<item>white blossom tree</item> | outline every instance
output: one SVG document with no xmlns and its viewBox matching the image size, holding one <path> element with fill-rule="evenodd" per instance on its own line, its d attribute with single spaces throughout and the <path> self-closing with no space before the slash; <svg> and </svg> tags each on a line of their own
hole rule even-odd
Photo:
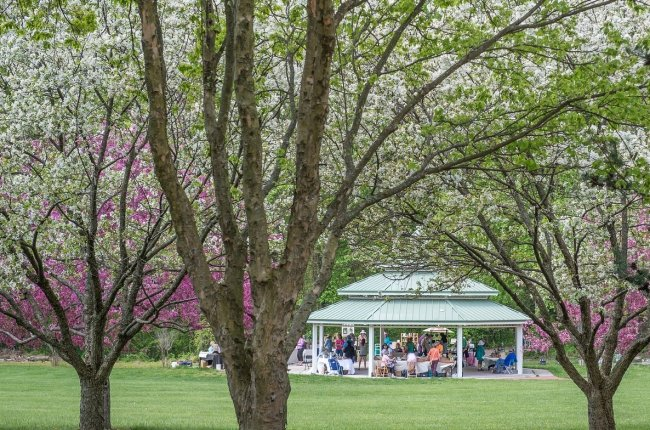
<svg viewBox="0 0 650 430">
<path fill-rule="evenodd" d="M 582 120 L 562 129 L 553 124 L 519 144 L 493 154 L 465 170 L 433 178 L 428 185 L 437 191 L 426 197 L 406 193 L 397 204 L 387 205 L 385 210 L 401 221 L 394 227 L 410 233 L 396 239 L 394 253 L 411 252 L 421 266 L 438 268 L 452 284 L 468 276 L 484 276 L 500 287 L 515 304 L 533 320 L 541 337 L 553 347 L 559 362 L 587 399 L 589 429 L 616 429 L 613 397 L 633 359 L 650 344 L 650 297 L 648 213 L 647 206 L 650 177 L 647 168 L 650 159 L 647 130 L 648 107 L 642 96 L 648 90 L 643 84 L 623 97 L 582 105 L 575 112 Z M 586 374 L 571 359 L 569 345 L 574 348 L 586 366 Z"/>
<path fill-rule="evenodd" d="M 73 367 L 80 380 L 80 429 L 110 429 L 110 373 L 127 343 L 142 329 L 153 324 L 165 327 L 185 326 L 198 322 L 198 308 L 189 311 L 181 305 L 197 301 L 182 264 L 172 249 L 175 238 L 166 202 L 157 186 L 150 162 L 150 155 L 144 137 L 147 115 L 142 109 L 142 82 L 137 69 L 138 59 L 132 50 L 129 15 L 106 5 L 81 2 L 31 4 L 19 1 L 3 7 L 0 35 L 0 339 L 12 343 L 38 342 L 45 345 Z M 211 204 L 200 196 L 205 182 L 195 180 L 183 183 L 198 208 Z M 204 239 L 214 224 L 209 222 L 201 226 Z M 185 147 L 184 152 L 191 161 L 192 147 Z"/>
</svg>

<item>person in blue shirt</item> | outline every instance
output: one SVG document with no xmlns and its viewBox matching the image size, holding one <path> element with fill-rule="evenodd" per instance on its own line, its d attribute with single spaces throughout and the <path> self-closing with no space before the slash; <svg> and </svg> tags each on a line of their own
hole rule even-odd
<svg viewBox="0 0 650 430">
<path fill-rule="evenodd" d="M 384 332 L 384 337 L 385 335 L 384 342 L 384 343 L 390 346 L 392 343 L 392 341 L 387 332 Z"/>
</svg>

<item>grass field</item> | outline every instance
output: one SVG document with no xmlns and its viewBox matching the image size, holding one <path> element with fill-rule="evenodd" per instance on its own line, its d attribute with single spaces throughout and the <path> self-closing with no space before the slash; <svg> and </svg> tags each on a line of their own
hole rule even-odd
<svg viewBox="0 0 650 430">
<path fill-rule="evenodd" d="M 570 380 L 459 380 L 448 378 L 410 380 L 291 376 L 292 391 L 289 401 L 289 429 L 409 429 L 469 429 L 473 430 L 552 429 L 586 429 L 586 400 Z M 175 369 L 119 367 L 115 369 L 111 380 L 112 394 L 112 424 L 119 430 L 187 429 L 235 429 L 236 422 L 224 375 L 205 369 Z M 47 365 L 0 364 L 0 429 L 75 429 L 78 422 L 79 387 L 75 373 L 67 366 L 52 368 Z M 618 429 L 650 429 L 650 411 L 647 394 L 650 383 L 650 367 L 632 366 L 614 399 Z"/>
</svg>

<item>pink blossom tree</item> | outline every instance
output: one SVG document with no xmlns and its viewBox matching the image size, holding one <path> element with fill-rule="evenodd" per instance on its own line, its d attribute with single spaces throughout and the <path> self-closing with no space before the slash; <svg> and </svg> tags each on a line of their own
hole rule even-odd
<svg viewBox="0 0 650 430">
<path fill-rule="evenodd" d="M 81 428 L 90 428 L 86 421 L 98 419 L 106 428 L 110 428 L 108 379 L 113 366 L 128 343 L 140 330 L 152 326 L 179 328 L 189 328 L 198 326 L 199 311 L 194 292 L 182 264 L 169 247 L 175 242 L 165 200 L 151 186 L 152 172 L 142 161 L 148 154 L 139 129 L 117 130 L 114 125 L 111 110 L 107 109 L 102 133 L 72 136 L 60 145 L 40 140 L 31 141 L 24 157 L 11 160 L 3 159 L 12 172 L 5 172 L 0 200 L 0 235 L 4 284 L 0 289 L 0 341 L 8 344 L 38 342 L 46 345 L 76 370 L 81 384 Z M 202 228 L 204 240 L 212 227 L 208 223 Z M 202 187 L 200 183 L 192 193 L 198 199 Z"/>
<path fill-rule="evenodd" d="M 37 9 L 11 5 L 4 9 L 0 61 L 2 88 L 0 134 L 0 342 L 11 343 L 39 342 L 46 345 L 76 370 L 81 386 L 80 429 L 110 428 L 109 376 L 122 351 L 139 331 L 152 327 L 188 328 L 198 325 L 199 309 L 182 260 L 175 254 L 176 235 L 172 228 L 168 203 L 160 192 L 150 163 L 151 154 L 145 138 L 148 113 L 143 107 L 143 88 L 138 55 L 133 55 L 128 13 L 121 7 L 87 3 L 57 7 L 47 1 Z M 204 191 L 208 184 L 203 163 L 197 161 L 203 149 L 200 139 L 176 138 L 173 145 L 180 180 L 201 217 L 197 225 L 202 245 L 210 256 L 210 272 L 218 276 L 221 252 L 219 240 L 213 236 L 212 196 Z M 184 106 L 192 95 L 187 90 L 174 99 Z"/>
<path fill-rule="evenodd" d="M 643 314 L 647 306 L 647 299 L 640 291 L 632 291 L 625 296 L 624 314 L 634 316 L 627 324 L 618 331 L 615 352 L 621 356 L 632 347 L 640 332 L 643 321 Z M 525 326 L 523 333 L 528 350 L 547 354 L 554 344 L 549 336 L 538 324 L 530 323 Z M 605 320 L 600 323 L 599 310 L 592 305 L 591 319 L 595 335 L 594 346 L 599 349 L 604 347 L 605 341 L 613 323 L 612 319 L 613 303 L 605 305 Z M 571 319 L 577 324 L 581 319 L 581 311 L 579 306 L 574 303 L 564 302 L 565 306 Z M 570 333 L 555 322 L 554 326 L 558 333 L 559 340 L 565 344 L 572 344 Z M 596 322 L 600 324 L 595 327 Z"/>
</svg>

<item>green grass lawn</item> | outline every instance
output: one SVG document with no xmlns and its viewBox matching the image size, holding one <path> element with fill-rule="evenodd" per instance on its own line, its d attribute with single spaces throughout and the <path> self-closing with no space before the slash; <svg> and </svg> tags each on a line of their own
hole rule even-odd
<svg viewBox="0 0 650 430">
<path fill-rule="evenodd" d="M 586 400 L 570 380 L 459 380 L 448 378 L 407 380 L 296 376 L 291 378 L 292 390 L 289 401 L 289 428 L 294 429 L 470 429 L 475 430 L 506 429 L 586 429 Z M 236 422 L 224 375 L 205 369 L 174 369 L 121 367 L 115 369 L 111 380 L 112 394 L 112 423 L 116 429 L 235 429 Z M 23 364 L 0 364 L 0 429 L 75 429 L 78 422 L 79 385 L 75 374 L 67 365 L 54 368 L 45 365 Z M 632 366 L 615 397 L 615 411 L 619 429 L 649 429 L 650 423 L 647 389 L 650 384 L 650 367 Z"/>
</svg>

